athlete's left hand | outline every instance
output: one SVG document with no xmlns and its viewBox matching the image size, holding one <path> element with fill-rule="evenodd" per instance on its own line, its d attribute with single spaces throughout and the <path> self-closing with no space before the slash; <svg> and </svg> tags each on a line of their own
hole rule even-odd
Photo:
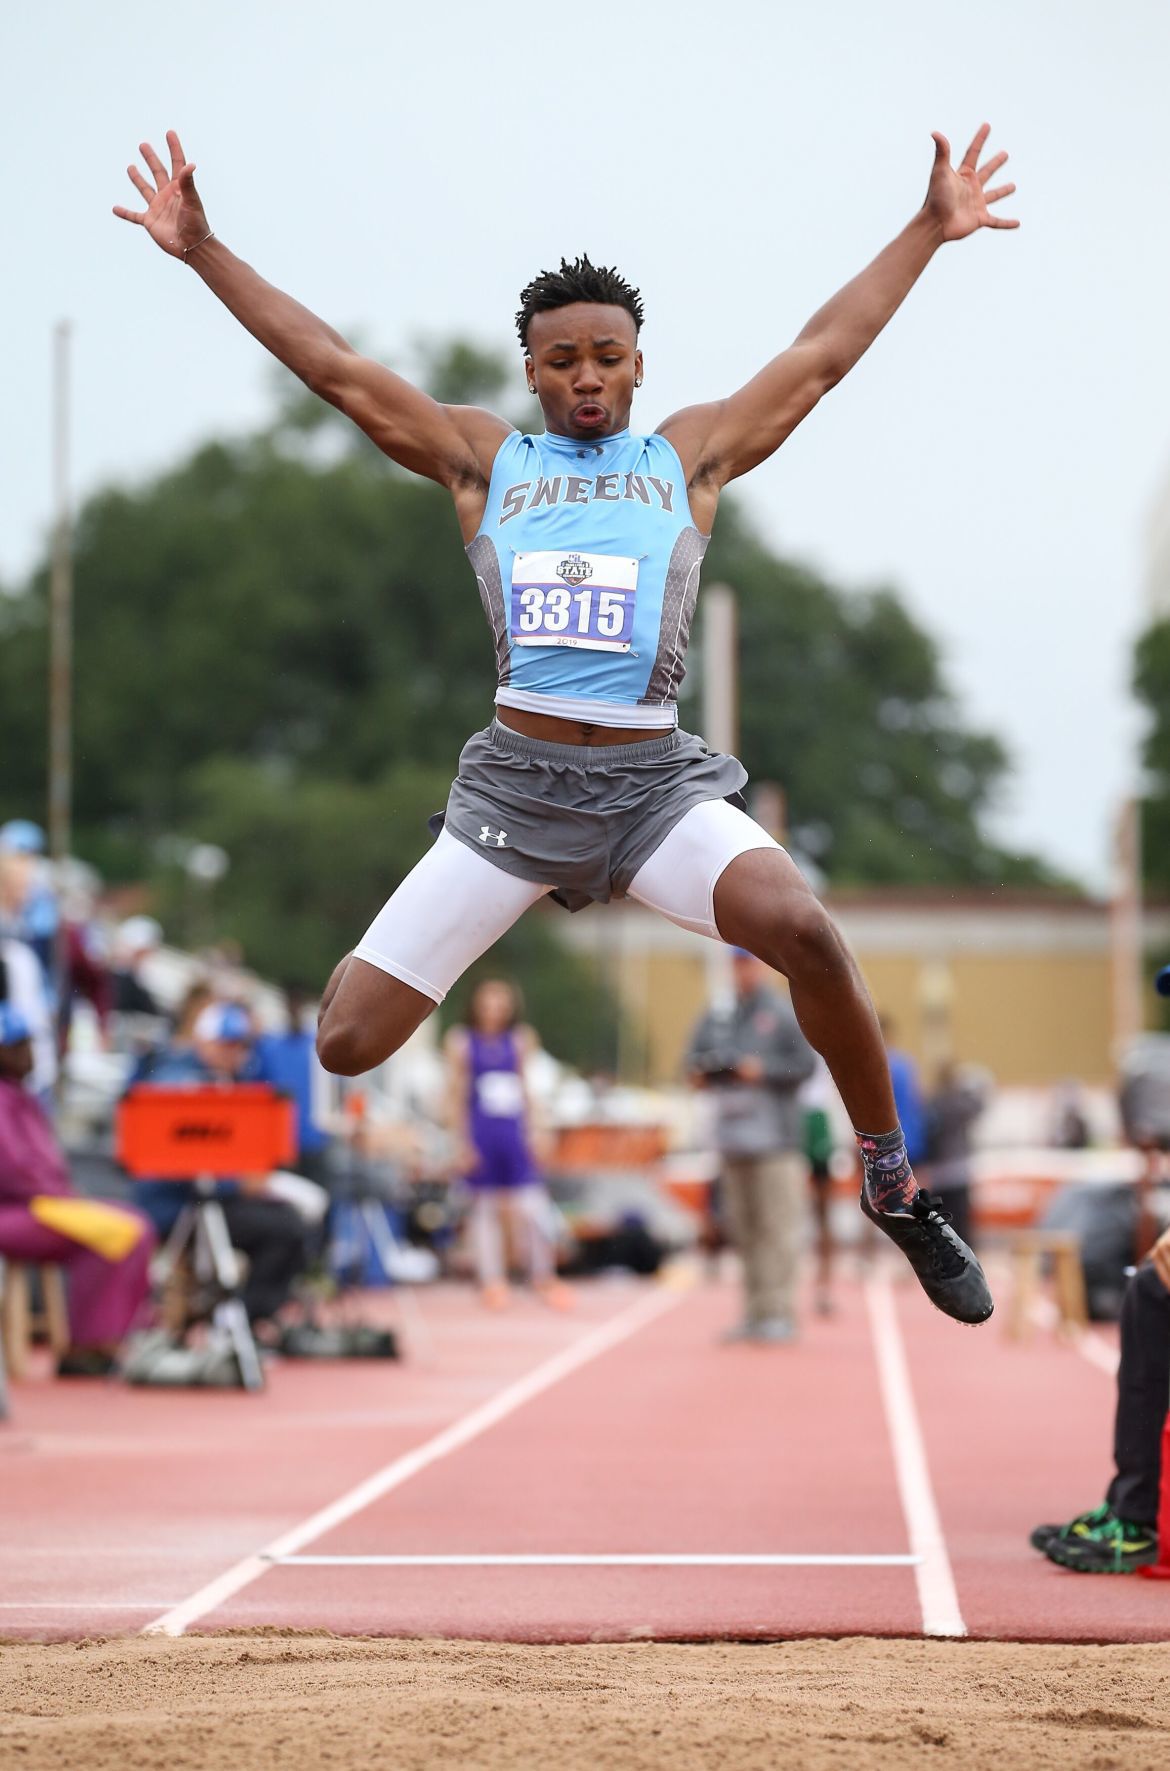
<svg viewBox="0 0 1170 1771">
<path fill-rule="evenodd" d="M 982 124 L 958 167 L 951 167 L 951 149 L 946 137 L 937 132 L 932 133 L 936 149 L 924 210 L 940 228 L 943 241 L 960 239 L 983 227 L 1012 229 L 1020 225 L 1018 220 L 992 214 L 990 206 L 1016 191 L 1015 183 L 1006 183 L 987 190 L 988 180 L 1008 161 L 1006 152 L 995 153 L 981 168 L 978 163 L 990 131 L 990 124 Z"/>
</svg>

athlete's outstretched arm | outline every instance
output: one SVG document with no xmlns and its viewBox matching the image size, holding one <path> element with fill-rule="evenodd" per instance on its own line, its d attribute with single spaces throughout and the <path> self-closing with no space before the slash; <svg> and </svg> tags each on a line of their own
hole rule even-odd
<svg viewBox="0 0 1170 1771">
<path fill-rule="evenodd" d="M 1019 222 L 994 215 L 989 207 L 1016 190 L 1012 182 L 987 189 L 989 179 L 1008 159 L 1003 151 L 978 165 L 990 128 L 985 123 L 978 131 L 957 169 L 951 166 L 947 138 L 935 133 L 935 157 L 926 198 L 918 214 L 869 266 L 844 287 L 811 318 L 792 345 L 729 398 L 680 411 L 659 427 L 677 449 L 690 482 L 714 491 L 770 456 L 825 394 L 853 367 L 897 310 L 941 244 L 964 237 L 982 227 L 1015 228 Z"/>
<path fill-rule="evenodd" d="M 312 389 L 350 417 L 394 460 L 451 488 L 457 507 L 485 486 L 498 445 L 511 428 L 502 420 L 478 409 L 442 405 L 382 365 L 356 353 L 339 334 L 295 300 L 273 287 L 215 238 L 193 181 L 194 165 L 187 162 L 175 131 L 166 133 L 172 166 L 169 174 L 149 143 L 139 145 L 151 179 L 132 164 L 127 172 L 147 206 L 140 212 L 115 205 L 114 215 L 144 227 L 161 249 L 188 264 L 258 341 Z"/>
</svg>

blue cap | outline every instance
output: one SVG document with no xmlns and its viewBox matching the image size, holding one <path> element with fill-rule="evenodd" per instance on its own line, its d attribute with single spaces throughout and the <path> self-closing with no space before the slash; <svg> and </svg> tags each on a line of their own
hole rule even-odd
<svg viewBox="0 0 1170 1771">
<path fill-rule="evenodd" d="M 215 1002 L 207 1006 L 196 1019 L 193 1032 L 196 1038 L 203 1041 L 217 1041 L 252 1044 L 254 1037 L 254 1030 L 251 1016 L 245 1008 L 235 1002 Z"/>
<path fill-rule="evenodd" d="M 41 827 L 27 819 L 13 819 L 0 826 L 0 851 L 10 853 L 43 854 L 46 848 L 45 834 Z"/>
<path fill-rule="evenodd" d="M 8 1000 L 0 1001 L 0 1047 L 16 1044 L 31 1037 L 31 1030 L 27 1019 L 21 1010 Z"/>
</svg>

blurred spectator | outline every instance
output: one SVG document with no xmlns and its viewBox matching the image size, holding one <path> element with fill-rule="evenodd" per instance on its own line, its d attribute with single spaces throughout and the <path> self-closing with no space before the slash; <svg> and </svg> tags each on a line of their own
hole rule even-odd
<svg viewBox="0 0 1170 1771">
<path fill-rule="evenodd" d="M 816 1058 L 800 1031 L 789 1002 L 767 983 L 772 973 L 750 953 L 736 948 L 732 956 L 735 997 L 731 1007 L 709 1009 L 693 1032 L 688 1058 L 689 1081 L 711 1092 L 715 1111 L 714 1141 L 722 1159 L 722 1185 L 729 1230 L 743 1261 L 744 1317 L 724 1338 L 780 1345 L 795 1338 L 795 1286 L 805 1205 L 807 1166 L 803 1151 L 804 1117 L 797 1090 L 814 1073 Z"/>
<path fill-rule="evenodd" d="M 103 1043 L 108 1043 L 112 996 L 109 970 L 105 964 L 100 944 L 92 923 L 69 919 L 64 926 L 64 959 L 67 977 L 67 987 L 61 1007 L 59 1047 L 63 1055 L 68 1042 L 74 1004 L 79 998 L 89 1002 L 94 1012 Z"/>
<path fill-rule="evenodd" d="M 1170 1384 L 1170 1230 L 1156 1240 L 1149 1261 L 1141 1266 L 1127 1287 L 1121 1313 L 1121 1336 L 1114 1437 L 1115 1473 L 1104 1502 L 1062 1525 L 1044 1524 L 1034 1528 L 1031 1544 L 1059 1565 L 1075 1571 L 1097 1573 L 1127 1573 L 1158 1560 L 1157 1524 L 1162 1462 L 1162 1442 Z"/>
<path fill-rule="evenodd" d="M 195 1027 L 203 1010 L 216 1000 L 214 988 L 207 979 L 197 979 L 189 985 L 175 1012 L 173 1031 L 167 1046 L 173 1052 L 193 1049 Z"/>
<path fill-rule="evenodd" d="M 144 963 L 161 947 L 163 931 L 159 923 L 149 916 L 137 915 L 126 919 L 118 929 L 115 942 L 114 963 L 111 970 L 112 1006 L 118 1014 L 132 1014 L 160 1017 L 163 1011 L 142 977 Z"/>
<path fill-rule="evenodd" d="M 193 1051 L 194 1029 L 200 1015 L 215 999 L 215 992 L 207 979 L 198 979 L 189 985 L 175 1012 L 174 1023 L 169 1039 L 144 1042 L 132 1041 L 132 1046 L 137 1046 L 137 1056 L 128 1080 L 128 1086 L 148 1080 L 164 1057 L 170 1060 L 177 1055 Z"/>
<path fill-rule="evenodd" d="M 1069 1078 L 1056 1085 L 1053 1093 L 1051 1131 L 1052 1142 L 1058 1149 L 1081 1149 L 1089 1147 L 1091 1136 L 1085 1088 L 1077 1079 Z"/>
<path fill-rule="evenodd" d="M 136 1210 L 77 1196 L 47 1116 L 25 1086 L 35 1063 L 28 1022 L 11 1003 L 0 1003 L 0 1255 L 18 1262 L 59 1264 L 68 1270 L 71 1348 L 58 1362 L 61 1376 L 103 1376 L 115 1366 L 117 1346 L 133 1325 L 147 1297 L 149 1260 L 156 1240 L 150 1224 Z"/>
<path fill-rule="evenodd" d="M 1139 1257 L 1150 1250 L 1158 1231 L 1153 1208 L 1154 1191 L 1165 1172 L 1170 1151 L 1170 1034 L 1148 1033 L 1135 1038 L 1122 1055 L 1119 1096 L 1121 1118 L 1126 1139 L 1145 1156 L 1144 1168 L 1137 1185 L 1138 1222 L 1135 1240 L 1136 1253 Z"/>
<path fill-rule="evenodd" d="M 0 934 L 26 942 L 32 948 L 40 965 L 51 1011 L 58 1001 L 56 945 L 60 914 L 45 859 L 46 839 L 42 828 L 27 819 L 12 819 L 0 827 Z"/>
<path fill-rule="evenodd" d="M 524 1076 L 525 1063 L 539 1047 L 534 1030 L 519 1023 L 520 1000 L 513 986 L 503 980 L 484 979 L 471 992 L 466 1026 L 451 1029 L 444 1044 L 449 1068 L 449 1120 L 459 1142 L 457 1162 L 472 1196 L 471 1235 L 481 1297 L 488 1308 L 500 1308 L 508 1302 L 505 1231 L 510 1222 L 519 1243 L 532 1286 L 550 1303 L 561 1308 L 571 1301 L 571 1292 L 556 1279 L 551 1205 L 534 1158 L 531 1107 Z"/>
<path fill-rule="evenodd" d="M 816 1271 L 813 1307 L 819 1315 L 830 1315 L 833 1309 L 831 1286 L 834 1248 L 831 1221 L 833 1133 L 827 1103 L 829 1092 L 833 1086 L 827 1066 L 818 1055 L 816 1071 L 801 1089 L 800 1098 L 804 1113 L 804 1150 L 809 1166 L 815 1229 Z"/>
<path fill-rule="evenodd" d="M 926 1119 L 925 1102 L 916 1064 L 911 1057 L 897 1046 L 897 1026 L 892 1017 L 883 1013 L 879 1018 L 881 1030 L 886 1043 L 891 1080 L 899 1122 L 904 1133 L 907 1155 L 912 1165 L 922 1162 L 926 1154 Z"/>
<path fill-rule="evenodd" d="M 952 1062 L 940 1066 L 937 1085 L 927 1104 L 923 1183 L 951 1218 L 954 1229 L 965 1243 L 972 1245 L 971 1182 L 972 1130 L 987 1105 L 987 1087 L 971 1073 L 961 1073 Z"/>
<path fill-rule="evenodd" d="M 97 1022 L 102 1045 L 109 1049 L 111 993 L 105 928 L 97 913 L 97 896 L 101 881 L 95 870 L 72 857 L 55 865 L 54 874 L 61 931 L 57 959 L 64 967 L 64 987 L 61 991 L 58 1020 L 58 1051 L 64 1056 L 71 1032 L 75 1004 L 80 1000 L 89 1002 Z"/>
<path fill-rule="evenodd" d="M 253 1175 L 215 1182 L 213 1193 L 221 1204 L 232 1245 L 248 1257 L 248 1272 L 241 1297 L 252 1323 L 272 1321 L 290 1295 L 293 1283 L 306 1267 L 305 1231 L 300 1214 L 287 1202 L 265 1195 L 268 1175 Z M 239 1004 L 211 1002 L 194 1018 L 189 1045 L 175 1044 L 158 1055 L 144 1081 L 146 1086 L 224 1083 L 243 1080 L 253 1066 L 254 1029 L 249 1013 Z M 185 1206 L 199 1198 L 193 1182 L 166 1180 L 138 1181 L 135 1198 L 162 1236 L 169 1235 Z"/>
<path fill-rule="evenodd" d="M 291 1098 L 296 1108 L 298 1150 L 295 1165 L 297 1173 L 323 1186 L 328 1184 L 328 1155 L 331 1139 L 326 1123 L 330 1083 L 316 1056 L 314 1021 L 306 1021 L 308 1006 L 306 991 L 292 985 L 285 991 L 286 1027 L 283 1032 L 261 1034 L 256 1042 L 253 1077 L 267 1082 Z"/>
<path fill-rule="evenodd" d="M 24 941 L 0 935 L 0 1006 L 6 1001 L 19 1012 L 29 1028 L 33 1054 L 33 1067 L 27 1083 L 28 1090 L 47 1106 L 50 1101 L 58 1070 L 56 1044 L 42 970 L 32 949 Z"/>
<path fill-rule="evenodd" d="M 1119 1088 L 1119 1105 L 1125 1136 L 1135 1147 L 1149 1151 L 1170 1151 L 1170 1034 L 1147 1033 L 1133 1040 L 1122 1058 Z"/>
</svg>

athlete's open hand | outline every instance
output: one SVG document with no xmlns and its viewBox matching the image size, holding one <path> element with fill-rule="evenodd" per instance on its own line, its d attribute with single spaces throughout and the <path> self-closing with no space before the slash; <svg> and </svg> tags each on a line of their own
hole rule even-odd
<svg viewBox="0 0 1170 1771">
<path fill-rule="evenodd" d="M 980 168 L 979 159 L 990 132 L 990 125 L 982 124 L 958 167 L 951 167 L 951 148 L 946 138 L 936 131 L 933 135 L 936 151 L 924 208 L 941 227 L 943 241 L 960 239 L 983 227 L 1012 229 L 1019 226 L 1019 221 L 991 214 L 991 206 L 1014 192 L 1015 183 L 1006 183 L 987 190 L 988 180 L 1008 161 L 1006 152 L 996 153 Z"/>
<path fill-rule="evenodd" d="M 158 246 L 171 255 L 181 258 L 185 251 L 199 244 L 210 232 L 205 212 L 193 182 L 194 164 L 187 164 L 177 133 L 168 130 L 166 139 L 171 158 L 170 174 L 148 142 L 140 143 L 140 152 L 153 179 L 153 185 L 134 163 L 128 167 L 128 176 L 147 204 L 146 211 L 137 212 L 115 205 L 112 212 L 121 219 L 144 227 Z"/>
</svg>

